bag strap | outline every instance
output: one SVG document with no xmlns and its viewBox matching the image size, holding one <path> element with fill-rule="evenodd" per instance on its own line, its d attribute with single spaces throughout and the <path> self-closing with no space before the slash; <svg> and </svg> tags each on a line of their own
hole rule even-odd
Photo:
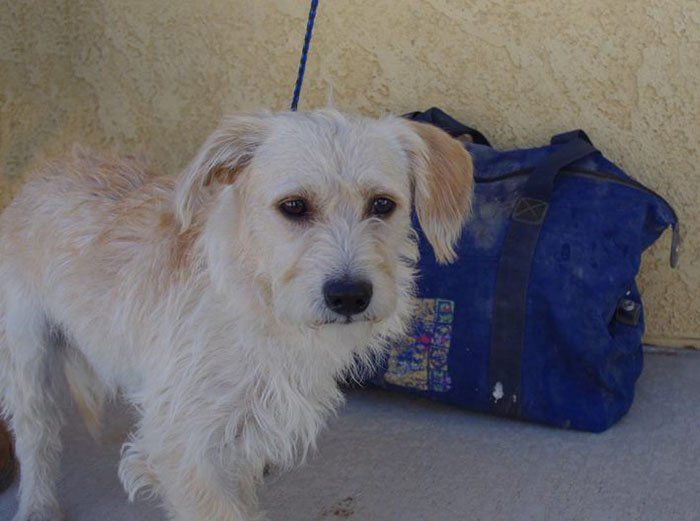
<svg viewBox="0 0 700 521">
<path fill-rule="evenodd" d="M 520 417 L 522 407 L 521 382 L 522 357 L 527 304 L 527 295 L 531 268 L 540 232 L 545 219 L 557 176 L 561 169 L 578 160 L 598 152 L 581 130 L 555 136 L 551 142 L 558 147 L 532 171 L 513 210 L 499 260 L 493 307 L 489 369 L 491 392 L 491 409 L 494 413 L 507 416 Z"/>
<path fill-rule="evenodd" d="M 432 124 L 440 128 L 455 138 L 465 135 L 469 135 L 472 139 L 473 143 L 492 147 L 487 138 L 479 131 L 471 127 L 466 126 L 453 118 L 437 107 L 433 107 L 423 112 L 417 111 L 404 114 L 402 117 L 412 120 Z"/>
</svg>

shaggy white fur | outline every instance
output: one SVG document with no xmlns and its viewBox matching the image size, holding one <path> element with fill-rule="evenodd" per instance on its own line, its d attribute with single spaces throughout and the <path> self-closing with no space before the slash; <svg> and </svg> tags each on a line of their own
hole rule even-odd
<svg viewBox="0 0 700 521">
<path fill-rule="evenodd" d="M 392 117 L 376 120 L 351 117 L 326 109 L 317 112 L 245 115 L 228 118 L 205 142 L 190 165 L 175 179 L 159 176 L 134 158 L 118 160 L 80 151 L 33 174 L 0 219 L 0 371 L 3 409 L 11 422 L 21 467 L 20 506 L 15 521 L 54 521 L 62 518 L 55 491 L 62 419 L 56 399 L 65 380 L 90 429 L 97 430 L 103 401 L 120 393 L 139 413 L 138 425 L 123 449 L 119 475 L 131 500 L 140 492 L 158 496 L 171 519 L 186 521 L 243 521 L 263 518 L 256 501 L 256 488 L 266 463 L 285 468 L 305 457 L 329 413 L 343 401 L 336 381 L 380 351 L 389 338 L 401 334 L 410 317 L 417 246 L 410 220 L 412 204 L 439 260 L 452 261 L 454 243 L 470 210 L 472 161 L 460 144 L 438 129 Z M 366 309 L 347 318 L 331 310 L 324 299 L 324 282 L 337 277 L 361 278 L 372 284 L 372 297 Z M 307 211 L 301 219 L 285 214 L 279 205 L 289 200 L 302 201 Z M 390 214 L 374 215 L 371 206 L 379 197 L 396 204 Z"/>
</svg>

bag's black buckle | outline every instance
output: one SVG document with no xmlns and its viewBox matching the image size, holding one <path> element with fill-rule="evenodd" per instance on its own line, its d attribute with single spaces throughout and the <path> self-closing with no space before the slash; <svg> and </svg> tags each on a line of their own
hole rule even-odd
<svg viewBox="0 0 700 521">
<path fill-rule="evenodd" d="M 517 202 L 513 211 L 512 219 L 519 222 L 535 225 L 542 223 L 547 212 L 548 206 L 547 202 L 536 199 L 525 197 L 521 197 Z"/>
<path fill-rule="evenodd" d="M 621 323 L 629 326 L 636 327 L 640 320 L 642 308 L 641 304 L 630 299 L 624 298 L 620 300 L 616 309 L 615 316 L 616 320 Z"/>
</svg>

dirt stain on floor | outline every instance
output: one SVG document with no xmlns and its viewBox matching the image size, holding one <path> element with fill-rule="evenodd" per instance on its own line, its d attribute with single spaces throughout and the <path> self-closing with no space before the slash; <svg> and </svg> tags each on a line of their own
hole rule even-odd
<svg viewBox="0 0 700 521">
<path fill-rule="evenodd" d="M 351 496 L 345 498 L 340 500 L 323 512 L 320 519 L 324 520 L 333 519 L 348 519 L 352 517 L 354 513 L 354 503 L 355 499 Z"/>
</svg>

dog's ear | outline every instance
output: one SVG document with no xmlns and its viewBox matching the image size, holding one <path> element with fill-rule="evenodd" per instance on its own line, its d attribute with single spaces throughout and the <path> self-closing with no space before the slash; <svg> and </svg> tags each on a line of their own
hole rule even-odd
<svg viewBox="0 0 700 521">
<path fill-rule="evenodd" d="M 227 117 L 207 139 L 198 151 L 195 157 L 180 175 L 176 182 L 175 195 L 176 213 L 182 233 L 190 227 L 194 215 L 206 198 L 212 191 L 212 184 L 233 184 L 241 173 L 250 163 L 256 151 L 265 139 L 269 130 L 267 114 L 247 114 Z"/>
<path fill-rule="evenodd" d="M 433 248 L 438 263 L 451 263 L 457 258 L 454 247 L 460 236 L 464 223 L 470 216 L 473 185 L 473 167 L 470 155 L 459 142 L 440 129 L 432 125 L 412 121 L 400 120 L 407 131 L 400 134 L 400 139 L 409 159 L 413 185 L 415 209 L 423 232 Z"/>
</svg>

